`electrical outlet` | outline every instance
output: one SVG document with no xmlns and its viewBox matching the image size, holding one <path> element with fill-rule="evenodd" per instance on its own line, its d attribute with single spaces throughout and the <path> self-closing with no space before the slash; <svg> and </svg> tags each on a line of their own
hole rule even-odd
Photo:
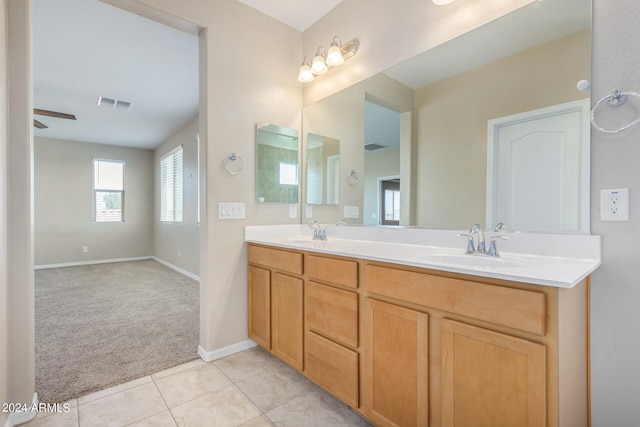
<svg viewBox="0 0 640 427">
<path fill-rule="evenodd" d="M 292 218 L 297 218 L 298 214 L 297 213 L 297 204 L 290 204 L 289 207 L 289 218 L 294 219 Z"/>
<path fill-rule="evenodd" d="M 601 221 L 629 221 L 629 189 L 615 189 L 613 190 L 601 190 Z"/>
<path fill-rule="evenodd" d="M 84 253 L 88 253 L 88 246 L 83 246 L 82 248 L 82 252 Z"/>
</svg>

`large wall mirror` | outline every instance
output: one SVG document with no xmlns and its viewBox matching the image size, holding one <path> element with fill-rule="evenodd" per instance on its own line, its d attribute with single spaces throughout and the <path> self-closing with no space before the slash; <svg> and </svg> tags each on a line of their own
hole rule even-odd
<svg viewBox="0 0 640 427">
<path fill-rule="evenodd" d="M 393 217 L 401 225 L 464 230 L 476 222 L 492 227 L 497 219 L 487 217 L 487 196 L 496 196 L 487 187 L 488 168 L 492 167 L 488 157 L 489 123 L 507 117 L 573 103 L 588 105 L 589 94 L 576 90 L 577 81 L 590 78 L 591 0 L 567 0 L 560 2 L 535 2 L 466 34 L 304 108 L 303 113 L 303 133 L 330 134 L 341 141 L 340 177 L 345 183 L 347 172 L 352 169 L 359 171 L 362 178 L 358 186 L 341 185 L 338 209 L 314 210 L 314 217 L 324 222 L 335 222 L 345 204 L 361 206 L 361 219 L 349 221 L 370 225 L 384 225 L 386 219 Z M 514 219 L 515 228 L 530 231 L 588 232 L 589 181 L 588 158 L 588 114 L 581 114 L 578 139 L 586 143 L 586 149 L 573 154 L 582 158 L 572 177 L 580 183 L 565 191 L 555 191 L 560 184 L 546 176 L 543 189 L 530 186 L 508 187 L 518 200 L 527 199 L 527 193 L 552 188 L 559 198 L 573 201 L 578 211 L 586 206 L 586 218 L 563 225 L 539 226 Z M 394 186 L 393 212 L 385 209 L 384 193 Z M 517 168 L 525 151 L 520 151 L 519 162 L 510 162 L 508 155 L 501 155 L 502 166 Z M 532 210 L 548 208 L 543 204 L 530 206 L 529 218 L 539 216 Z M 546 147 L 542 151 L 553 153 L 562 151 Z M 530 175 L 514 170 L 517 177 Z M 499 201 L 500 206 L 511 202 Z"/>
<path fill-rule="evenodd" d="M 257 200 L 261 203 L 297 203 L 299 191 L 299 142 L 297 130 L 265 123 L 258 123 L 256 133 L 256 175 L 257 179 L 256 186 Z"/>
</svg>

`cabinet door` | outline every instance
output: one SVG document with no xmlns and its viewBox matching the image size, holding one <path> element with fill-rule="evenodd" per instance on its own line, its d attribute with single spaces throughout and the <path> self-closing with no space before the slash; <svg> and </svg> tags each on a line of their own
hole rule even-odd
<svg viewBox="0 0 640 427">
<path fill-rule="evenodd" d="M 364 323 L 365 337 L 364 373 L 365 377 L 364 394 L 365 414 L 376 424 L 382 426 L 428 426 L 428 315 L 423 313 L 391 304 L 367 298 L 365 302 L 365 318 Z"/>
<path fill-rule="evenodd" d="M 270 319 L 271 315 L 270 284 L 270 271 L 265 269 L 253 266 L 249 266 L 248 271 L 248 337 L 267 350 L 270 350 Z"/>
<path fill-rule="evenodd" d="M 359 408 L 359 374 L 358 353 L 307 330 L 306 334 L 305 361 L 305 373 L 312 380 L 333 394 L 352 408 Z"/>
<path fill-rule="evenodd" d="M 303 367 L 303 280 L 279 273 L 272 273 L 272 304 L 271 308 L 272 342 L 272 353 L 296 369 L 302 371 Z"/>
<path fill-rule="evenodd" d="M 442 427 L 459 426 L 497 427 L 526 426 L 531 427 L 544 426 L 546 422 L 546 346 L 519 338 L 446 319 L 442 320 L 442 343 L 443 379 L 442 383 L 443 415 Z"/>
</svg>

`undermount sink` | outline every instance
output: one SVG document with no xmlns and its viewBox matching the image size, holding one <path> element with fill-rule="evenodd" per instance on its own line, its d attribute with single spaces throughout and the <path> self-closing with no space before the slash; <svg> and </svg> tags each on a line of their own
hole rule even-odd
<svg viewBox="0 0 640 427">
<path fill-rule="evenodd" d="M 507 267 L 520 267 L 531 263 L 533 260 L 523 257 L 516 257 L 509 255 L 505 256 L 495 257 L 484 255 L 467 254 L 462 252 L 447 252 L 443 253 L 427 253 L 422 256 L 423 260 L 428 263 L 460 266 L 473 268 L 486 267 L 498 267 L 502 268 Z"/>
</svg>

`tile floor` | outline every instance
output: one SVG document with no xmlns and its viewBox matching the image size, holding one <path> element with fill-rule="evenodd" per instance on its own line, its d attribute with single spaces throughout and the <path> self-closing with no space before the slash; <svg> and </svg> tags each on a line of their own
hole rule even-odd
<svg viewBox="0 0 640 427">
<path fill-rule="evenodd" d="M 101 391 L 82 396 L 70 402 L 70 411 L 66 413 L 39 413 L 36 419 L 23 425 L 27 427 L 59 427 L 130 426 L 134 427 L 207 426 L 254 427 L 277 426 L 311 427 L 370 426 L 364 419 L 292 369 L 259 347 L 256 347 L 207 364 L 199 359 L 149 376 Z"/>
</svg>

